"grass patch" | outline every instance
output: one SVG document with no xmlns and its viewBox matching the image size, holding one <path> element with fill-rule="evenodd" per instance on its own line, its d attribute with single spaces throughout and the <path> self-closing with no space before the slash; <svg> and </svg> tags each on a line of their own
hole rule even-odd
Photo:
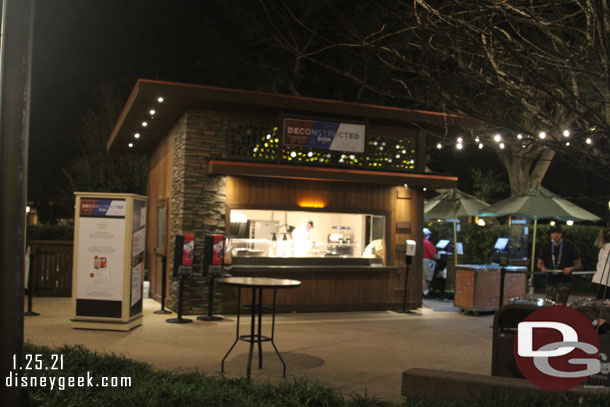
<svg viewBox="0 0 610 407">
<path fill-rule="evenodd" d="M 266 382 L 251 382 L 244 379 L 231 379 L 221 376 L 208 376 L 201 372 L 189 372 L 179 373 L 153 370 L 148 364 L 131 360 L 123 356 L 96 353 L 81 346 L 66 346 L 54 348 L 26 343 L 24 354 L 42 354 L 43 367 L 51 366 L 51 353 L 64 355 L 63 370 L 30 371 L 23 376 L 40 380 L 44 376 L 48 386 L 23 389 L 26 406 L 63 407 L 128 407 L 135 406 L 158 407 L 189 406 L 222 407 L 420 407 L 426 406 L 453 407 L 487 406 L 492 407 L 565 407 L 578 406 L 591 407 L 610 406 L 610 401 L 600 397 L 593 397 L 580 401 L 530 394 L 517 394 L 510 397 L 484 394 L 469 400 L 462 400 L 449 403 L 442 403 L 423 400 L 406 400 L 399 404 L 359 394 L 344 395 L 311 379 L 299 379 L 285 380 L 274 384 Z M 67 381 L 63 382 L 65 389 L 60 390 L 60 377 L 86 377 L 88 373 L 92 378 L 94 387 L 69 387 Z M 129 387 L 117 388 L 96 386 L 103 377 L 128 377 L 132 381 Z M 54 380 L 54 390 L 50 389 L 50 380 Z"/>
</svg>

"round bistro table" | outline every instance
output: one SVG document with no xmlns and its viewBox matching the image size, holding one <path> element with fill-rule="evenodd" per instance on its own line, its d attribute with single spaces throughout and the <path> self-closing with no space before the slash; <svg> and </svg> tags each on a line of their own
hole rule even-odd
<svg viewBox="0 0 610 407">
<path fill-rule="evenodd" d="M 302 281 L 287 279 L 249 277 L 228 277 L 215 280 L 217 283 L 238 288 L 237 311 L 237 324 L 235 341 L 221 361 L 221 372 L 224 372 L 224 364 L 226 359 L 240 340 L 246 342 L 250 343 L 247 370 L 247 378 L 249 379 L 251 375 L 251 369 L 254 344 L 258 343 L 259 363 L 259 369 L 262 369 L 263 364 L 262 347 L 262 342 L 271 342 L 271 343 L 283 366 L 283 377 L 286 377 L 286 365 L 281 355 L 274 342 L 275 314 L 275 310 L 277 290 L 296 287 L 300 285 Z M 240 335 L 240 310 L 245 309 L 250 310 L 251 317 L 250 328 L 250 334 L 244 335 Z M 262 335 L 262 316 L 264 308 L 270 308 L 272 317 L 271 334 L 267 336 Z M 273 289 L 273 301 L 271 307 L 264 307 L 262 303 L 263 289 Z M 241 292 L 242 288 L 251 289 L 251 306 L 241 306 Z"/>
</svg>

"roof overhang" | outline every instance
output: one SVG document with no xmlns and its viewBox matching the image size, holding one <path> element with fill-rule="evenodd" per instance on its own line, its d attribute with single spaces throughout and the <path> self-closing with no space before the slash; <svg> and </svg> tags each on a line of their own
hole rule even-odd
<svg viewBox="0 0 610 407">
<path fill-rule="evenodd" d="M 458 177 L 429 173 L 405 173 L 381 171 L 370 171 L 354 169 L 343 169 L 276 164 L 229 161 L 219 160 L 210 160 L 207 165 L 207 173 L 213 175 L 224 175 L 247 176 L 323 181 L 348 182 L 394 185 L 401 186 L 405 185 L 417 187 L 425 187 L 438 189 L 445 188 L 457 188 Z"/>
<path fill-rule="evenodd" d="M 475 121 L 461 116 L 425 111 L 296 96 L 189 84 L 139 79 L 133 89 L 107 142 L 107 149 L 114 151 L 129 151 L 128 143 L 134 143 L 131 150 L 146 153 L 151 152 L 172 127 L 185 111 L 193 109 L 209 109 L 242 112 L 250 114 L 265 114 L 280 117 L 278 113 L 343 118 L 399 127 L 413 127 L 414 123 L 443 127 L 447 125 L 468 125 Z M 139 133 L 139 139 L 134 137 Z M 159 102 L 160 96 L 164 101 Z"/>
</svg>

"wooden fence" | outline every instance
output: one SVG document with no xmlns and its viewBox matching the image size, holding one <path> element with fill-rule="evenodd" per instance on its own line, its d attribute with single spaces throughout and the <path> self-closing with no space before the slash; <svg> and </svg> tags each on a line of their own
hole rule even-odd
<svg viewBox="0 0 610 407">
<path fill-rule="evenodd" d="M 72 275 L 73 253 L 73 241 L 32 241 L 30 244 L 30 273 L 32 273 L 32 281 L 33 293 L 35 296 L 56 297 L 70 297 L 72 294 Z"/>
</svg>

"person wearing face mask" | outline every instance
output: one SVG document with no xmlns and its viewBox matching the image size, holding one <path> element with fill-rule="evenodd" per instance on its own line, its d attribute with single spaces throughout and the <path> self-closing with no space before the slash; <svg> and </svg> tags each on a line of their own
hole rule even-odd
<svg viewBox="0 0 610 407">
<path fill-rule="evenodd" d="M 546 298 L 556 302 L 556 303 L 566 305 L 572 285 L 572 272 L 581 267 L 581 261 L 578 249 L 574 244 L 564 239 L 564 231 L 560 225 L 554 225 L 549 230 L 549 234 L 551 241 L 542 245 L 539 254 L 537 264 L 538 268 L 543 272 L 547 273 L 545 290 Z"/>
</svg>

